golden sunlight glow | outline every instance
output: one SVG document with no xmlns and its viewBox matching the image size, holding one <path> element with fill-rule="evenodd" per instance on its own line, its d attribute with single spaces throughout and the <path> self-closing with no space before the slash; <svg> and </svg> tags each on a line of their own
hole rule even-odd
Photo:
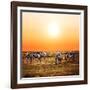
<svg viewBox="0 0 90 90">
<path fill-rule="evenodd" d="M 50 23 L 48 26 L 48 35 L 51 37 L 58 37 L 59 32 L 59 28 L 57 24 L 58 23 Z"/>
<path fill-rule="evenodd" d="M 80 15 L 68 14 L 61 14 L 45 13 L 29 12 L 23 12 L 22 15 L 22 51 L 56 51 L 61 50 L 59 51 L 64 51 L 79 50 L 79 39 L 80 35 L 79 37 L 80 27 Z"/>
</svg>

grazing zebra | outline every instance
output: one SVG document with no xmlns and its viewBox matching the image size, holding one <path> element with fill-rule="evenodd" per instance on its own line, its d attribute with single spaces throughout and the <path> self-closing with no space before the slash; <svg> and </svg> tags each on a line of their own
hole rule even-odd
<svg viewBox="0 0 90 90">
<path fill-rule="evenodd" d="M 44 59 L 47 57 L 47 53 L 45 52 L 41 52 L 40 54 L 41 58 L 45 58 Z"/>
<path fill-rule="evenodd" d="M 71 52 L 72 53 L 68 53 L 67 58 L 70 60 L 75 60 L 75 55 L 76 57 L 75 53 Z"/>
<path fill-rule="evenodd" d="M 27 64 L 29 60 L 30 62 L 31 63 L 33 62 L 31 61 L 35 58 L 34 57 L 33 53 L 28 53 L 27 51 L 26 56 L 26 58 Z"/>
<path fill-rule="evenodd" d="M 45 61 L 46 56 L 47 58 L 47 53 L 45 52 L 38 52 L 37 54 L 37 58 L 41 63 L 42 57 Z"/>
</svg>

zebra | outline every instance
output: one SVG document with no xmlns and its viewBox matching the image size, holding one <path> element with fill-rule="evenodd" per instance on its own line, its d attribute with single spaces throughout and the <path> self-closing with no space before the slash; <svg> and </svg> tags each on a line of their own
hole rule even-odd
<svg viewBox="0 0 90 90">
<path fill-rule="evenodd" d="M 29 60 L 31 64 L 32 62 L 32 61 L 34 58 L 34 54 L 32 53 L 27 52 L 26 54 L 26 58 L 27 64 Z"/>
<path fill-rule="evenodd" d="M 55 64 L 60 64 L 62 59 L 63 59 L 63 57 L 61 53 L 60 52 L 56 52 L 55 57 Z"/>
<path fill-rule="evenodd" d="M 71 60 L 75 60 L 76 55 L 74 54 L 76 53 L 71 52 L 67 54 L 67 59 Z"/>
</svg>

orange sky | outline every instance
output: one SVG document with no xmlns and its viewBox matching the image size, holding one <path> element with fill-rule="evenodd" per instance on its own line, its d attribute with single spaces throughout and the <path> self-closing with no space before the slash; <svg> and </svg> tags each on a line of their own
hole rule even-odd
<svg viewBox="0 0 90 90">
<path fill-rule="evenodd" d="M 79 39 L 80 23 L 80 15 L 66 14 L 60 14 L 44 13 L 37 13 L 33 12 L 35 13 L 29 12 L 23 12 L 22 15 L 22 51 L 58 51 L 56 50 L 64 51 L 75 50 L 79 50 Z M 57 35 L 54 34 L 56 33 Z M 52 31 L 53 30 L 55 31 Z"/>
</svg>

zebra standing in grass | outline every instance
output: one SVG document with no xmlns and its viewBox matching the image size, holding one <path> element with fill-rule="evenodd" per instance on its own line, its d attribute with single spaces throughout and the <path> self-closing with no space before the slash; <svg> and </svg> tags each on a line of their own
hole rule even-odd
<svg viewBox="0 0 90 90">
<path fill-rule="evenodd" d="M 27 64 L 29 60 L 31 64 L 32 62 L 32 61 L 34 58 L 34 54 L 32 53 L 27 52 L 26 54 L 26 58 Z"/>
<path fill-rule="evenodd" d="M 41 62 L 42 60 L 46 60 L 45 59 L 47 55 L 47 53 L 45 52 L 38 52 L 37 54 L 36 52 L 37 59 Z M 42 58 L 43 58 L 44 59 L 42 59 Z"/>
<path fill-rule="evenodd" d="M 63 59 L 62 54 L 60 52 L 56 52 L 55 57 L 55 64 L 60 64 L 62 59 Z"/>
<path fill-rule="evenodd" d="M 74 61 L 76 56 L 75 53 L 71 52 L 70 54 L 69 52 L 67 56 L 69 60 L 73 60 Z"/>
</svg>

